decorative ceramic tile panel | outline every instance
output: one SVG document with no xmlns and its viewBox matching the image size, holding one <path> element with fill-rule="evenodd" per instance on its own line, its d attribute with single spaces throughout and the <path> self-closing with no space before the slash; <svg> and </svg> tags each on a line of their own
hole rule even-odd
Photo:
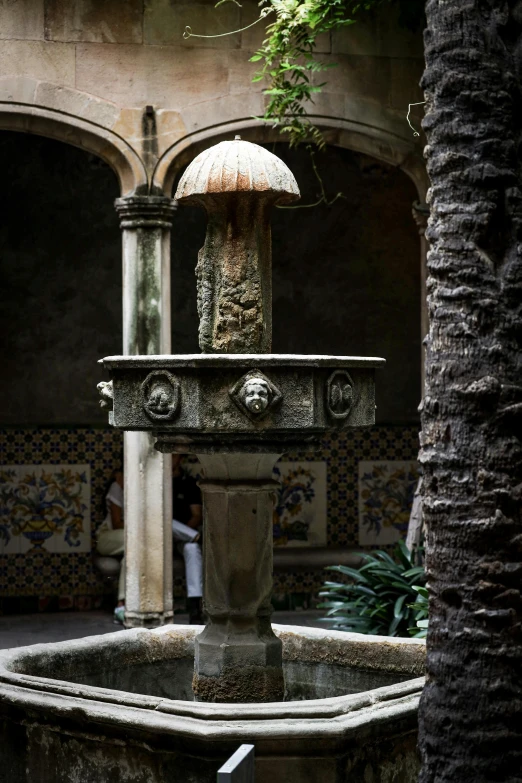
<svg viewBox="0 0 522 783">
<path fill-rule="evenodd" d="M 93 568 L 92 555 L 95 545 L 94 532 L 103 517 L 103 497 L 112 468 L 121 464 L 122 450 L 122 434 L 114 430 L 96 430 L 88 428 L 62 429 L 43 429 L 16 429 L 0 430 L 0 463 L 3 469 L 31 465 L 76 468 L 80 465 L 88 465 L 90 473 L 90 525 L 89 546 L 84 552 L 70 546 L 64 551 L 49 551 L 47 546 L 31 547 L 24 553 L 20 552 L 2 555 L 0 549 L 0 598 L 26 597 L 30 611 L 35 611 L 33 598 L 37 598 L 39 608 L 51 607 L 71 609 L 94 605 L 85 598 L 101 596 L 105 588 L 103 581 Z M 49 601 L 49 596 L 58 596 L 59 605 L 54 601 Z"/>
<path fill-rule="evenodd" d="M 326 465 L 326 546 L 359 549 L 358 478 L 358 462 L 407 461 L 409 465 L 416 460 L 418 448 L 418 426 L 393 427 L 381 426 L 372 428 L 338 433 L 324 443 L 321 451 L 313 453 L 291 453 L 280 463 L 281 469 L 286 463 L 311 464 L 322 462 Z M 123 439 L 121 432 L 110 429 L 42 429 L 0 429 L 0 465 L 13 468 L 27 465 L 56 467 L 86 465 L 90 467 L 91 491 L 91 552 L 95 546 L 94 531 L 103 518 L 103 498 L 112 469 L 121 464 Z M 0 555 L 0 596 L 36 598 L 41 606 L 55 606 L 48 596 L 59 596 L 59 608 L 84 608 L 104 591 L 104 584 L 93 568 L 91 553 L 67 546 L 64 552 L 50 551 L 47 546 L 33 547 L 27 542 L 27 551 Z M 278 593 L 317 593 L 324 577 L 322 570 L 278 573 L 274 576 L 274 591 Z M 175 596 L 180 597 L 185 594 L 184 579 L 176 578 L 174 586 Z"/>
<path fill-rule="evenodd" d="M 358 466 L 359 474 L 359 542 L 360 546 L 393 544 L 401 538 L 406 537 L 414 492 L 417 485 L 419 476 L 417 463 L 412 461 L 360 461 Z"/>
<path fill-rule="evenodd" d="M 279 489 L 276 494 L 274 514 L 274 545 L 280 547 L 327 546 L 327 512 L 326 462 L 322 461 L 306 462 L 279 462 L 274 471 L 274 478 L 279 481 Z"/>
<path fill-rule="evenodd" d="M 49 465 L 29 465 L 0 467 L 0 551 L 6 554 L 34 552 L 43 549 L 48 552 L 83 552 L 91 550 L 90 521 L 90 465 Z"/>
</svg>

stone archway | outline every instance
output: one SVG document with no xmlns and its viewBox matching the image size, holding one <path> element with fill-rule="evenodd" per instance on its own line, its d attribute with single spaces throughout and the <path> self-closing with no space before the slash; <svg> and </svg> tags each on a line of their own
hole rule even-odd
<svg viewBox="0 0 522 783">
<path fill-rule="evenodd" d="M 410 139 L 384 127 L 369 125 L 340 118 L 309 115 L 323 131 L 327 143 L 347 149 L 363 153 L 401 169 L 413 180 L 418 193 L 418 201 L 424 202 L 428 185 L 428 180 L 422 156 L 417 145 Z M 247 140 L 257 143 L 266 143 L 284 140 L 276 130 L 254 118 L 250 117 L 235 120 L 207 127 L 182 137 L 165 151 L 157 163 L 153 173 L 151 186 L 167 195 L 171 194 L 174 181 L 180 170 L 201 151 L 218 142 L 230 138 L 239 133 Z"/>
<path fill-rule="evenodd" d="M 83 149 L 96 155 L 106 162 L 115 172 L 119 180 L 121 197 L 136 194 L 147 194 L 149 190 L 147 173 L 139 155 L 123 137 L 113 130 L 120 115 L 120 109 L 113 104 L 78 91 L 24 77 L 10 77 L 0 81 L 0 129 L 31 133 L 61 141 Z"/>
</svg>

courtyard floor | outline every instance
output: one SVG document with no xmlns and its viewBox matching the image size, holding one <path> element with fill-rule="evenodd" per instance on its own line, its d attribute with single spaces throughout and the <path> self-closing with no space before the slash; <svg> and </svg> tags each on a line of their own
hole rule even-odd
<svg viewBox="0 0 522 783">
<path fill-rule="evenodd" d="M 106 611 L 97 610 L 86 612 L 66 612 L 0 616 L 0 649 L 50 642 L 55 642 L 126 630 L 115 624 L 110 613 Z M 308 627 L 328 627 L 318 620 L 325 613 L 320 610 L 304 610 L 302 611 L 276 611 L 272 616 L 272 623 L 287 625 L 298 625 Z M 179 625 L 188 623 L 188 614 L 175 614 L 174 622 Z"/>
</svg>

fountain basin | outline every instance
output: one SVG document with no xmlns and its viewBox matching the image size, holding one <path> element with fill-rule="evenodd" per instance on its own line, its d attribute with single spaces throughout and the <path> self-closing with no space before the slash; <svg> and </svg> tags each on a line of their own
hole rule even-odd
<svg viewBox="0 0 522 783">
<path fill-rule="evenodd" d="M 273 626 L 282 643 L 287 701 L 270 703 L 223 704 L 192 702 L 191 682 L 194 663 L 194 640 L 201 627 L 173 625 L 153 630 L 139 629 L 66 642 L 0 651 L 0 718 L 1 722 L 0 767 L 9 783 L 58 783 L 107 781 L 113 783 L 209 783 L 215 781 L 217 768 L 245 741 L 256 747 L 256 783 L 341 783 L 415 783 L 418 770 L 416 747 L 418 701 L 423 684 L 425 650 L 423 641 L 380 637 L 289 626 Z"/>
<path fill-rule="evenodd" d="M 100 360 L 112 378 L 110 424 L 124 430 L 151 431 L 156 437 L 156 448 L 163 452 L 218 453 L 283 453 L 293 448 L 302 449 L 319 445 L 326 432 L 354 427 L 370 426 L 375 423 L 375 370 L 384 365 L 384 360 L 379 358 L 275 354 L 184 354 L 178 355 L 111 356 Z M 249 410 L 241 392 L 248 381 L 258 380 L 266 389 L 265 410 Z"/>
</svg>

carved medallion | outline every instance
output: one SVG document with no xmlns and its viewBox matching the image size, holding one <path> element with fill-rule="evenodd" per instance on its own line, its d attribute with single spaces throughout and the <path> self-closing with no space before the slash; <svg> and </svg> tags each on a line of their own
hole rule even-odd
<svg viewBox="0 0 522 783">
<path fill-rule="evenodd" d="M 147 415 L 152 419 L 158 421 L 165 421 L 172 420 L 178 412 L 180 401 L 180 386 L 179 382 L 173 375 L 166 371 L 152 371 L 147 377 L 141 386 L 143 407 Z"/>
<path fill-rule="evenodd" d="M 327 382 L 326 397 L 327 409 L 332 418 L 344 420 L 349 414 L 353 404 L 353 382 L 349 375 L 346 371 L 339 370 L 332 373 Z"/>
<path fill-rule="evenodd" d="M 237 406 L 247 417 L 253 421 L 260 420 L 270 412 L 282 399 L 282 395 L 278 388 L 259 370 L 252 370 L 242 377 L 229 392 L 231 398 Z"/>
</svg>

